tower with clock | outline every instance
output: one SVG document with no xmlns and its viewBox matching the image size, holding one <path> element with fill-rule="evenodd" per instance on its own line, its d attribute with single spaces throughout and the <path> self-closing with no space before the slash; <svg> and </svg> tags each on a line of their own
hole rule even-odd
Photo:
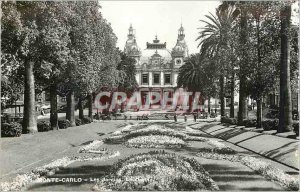
<svg viewBox="0 0 300 192">
<path fill-rule="evenodd" d="M 174 67 L 177 68 L 181 66 L 184 62 L 184 58 L 188 57 L 188 48 L 187 46 L 184 37 L 185 39 L 184 29 L 182 25 L 181 26 L 178 31 L 177 43 L 176 44 L 174 48 L 173 48 L 171 53 L 173 60 Z"/>
</svg>

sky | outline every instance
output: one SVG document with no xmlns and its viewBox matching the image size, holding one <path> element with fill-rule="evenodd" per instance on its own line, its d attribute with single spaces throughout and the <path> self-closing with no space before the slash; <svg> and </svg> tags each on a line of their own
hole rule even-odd
<svg viewBox="0 0 300 192">
<path fill-rule="evenodd" d="M 146 42 L 152 42 L 156 34 L 161 42 L 167 42 L 167 49 L 171 50 L 176 45 L 178 30 L 181 24 L 185 30 L 185 38 L 190 54 L 199 52 L 199 48 L 197 48 L 198 42 L 195 41 L 200 31 L 199 27 L 204 27 L 204 24 L 198 20 L 205 19 L 205 14 L 214 13 L 216 8 L 220 3 L 220 1 L 142 1 L 99 1 L 102 8 L 100 11 L 105 19 L 110 23 L 114 32 L 118 38 L 117 46 L 122 50 L 123 50 L 127 39 L 128 29 L 131 23 L 135 31 L 138 46 L 143 50 L 146 48 Z"/>
</svg>

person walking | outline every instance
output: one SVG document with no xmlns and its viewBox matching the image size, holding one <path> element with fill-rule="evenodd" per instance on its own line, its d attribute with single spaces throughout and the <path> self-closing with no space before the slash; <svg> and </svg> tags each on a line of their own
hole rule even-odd
<svg viewBox="0 0 300 192">
<path fill-rule="evenodd" d="M 165 118 L 168 119 L 169 119 L 168 114 L 165 114 Z"/>
<path fill-rule="evenodd" d="M 194 120 L 195 123 L 197 118 L 197 117 L 196 113 L 193 114 Z"/>
<path fill-rule="evenodd" d="M 184 121 L 187 122 L 187 117 L 188 116 L 184 115 Z"/>
<path fill-rule="evenodd" d="M 175 112 L 174 117 L 174 121 L 177 122 L 177 117 Z"/>
</svg>

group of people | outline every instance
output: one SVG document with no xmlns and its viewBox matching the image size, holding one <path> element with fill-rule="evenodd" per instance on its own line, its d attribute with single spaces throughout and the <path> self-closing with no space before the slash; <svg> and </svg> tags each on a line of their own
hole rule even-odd
<svg viewBox="0 0 300 192">
<path fill-rule="evenodd" d="M 147 114 L 144 114 L 140 116 L 138 114 L 137 119 L 138 120 L 149 120 L 149 118 Z"/>
<path fill-rule="evenodd" d="M 111 120 L 110 115 L 106 115 L 105 117 L 105 115 L 95 114 L 94 118 L 97 119 L 102 119 L 103 121 L 106 120 Z M 141 114 L 143 115 L 138 115 L 136 116 L 136 120 L 149 120 L 149 118 L 148 114 Z M 199 118 L 203 117 L 203 114 L 201 114 L 201 117 L 199 117 L 199 114 L 197 113 L 192 113 L 193 118 L 194 122 L 196 122 L 198 118 Z M 176 123 L 177 121 L 177 115 L 178 114 L 174 113 L 173 118 Z M 184 117 L 184 121 L 187 122 L 187 114 L 184 114 L 183 117 Z M 126 121 L 128 118 L 126 114 L 124 114 L 123 117 L 124 120 Z M 165 118 L 168 119 L 170 119 L 168 114 L 165 114 Z M 132 120 L 132 116 L 130 114 L 129 119 L 130 120 Z M 117 116 L 116 115 L 112 115 L 116 118 L 114 119 L 117 120 Z"/>
<path fill-rule="evenodd" d="M 177 122 L 177 115 L 175 112 L 173 117 L 175 122 Z M 196 122 L 197 118 L 197 114 L 193 114 L 194 121 Z M 184 121 L 187 122 L 187 116 L 188 115 L 184 114 Z M 166 119 L 170 119 L 169 118 L 167 114 L 165 115 Z"/>
</svg>

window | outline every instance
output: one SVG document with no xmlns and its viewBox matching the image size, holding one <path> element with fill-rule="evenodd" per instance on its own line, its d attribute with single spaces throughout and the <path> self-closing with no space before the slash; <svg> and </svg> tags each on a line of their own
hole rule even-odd
<svg viewBox="0 0 300 192">
<path fill-rule="evenodd" d="M 148 84 L 148 74 L 143 74 L 142 77 L 142 84 Z"/>
<path fill-rule="evenodd" d="M 154 84 L 160 84 L 160 74 L 154 74 L 153 83 Z"/>
<path fill-rule="evenodd" d="M 169 74 L 165 74 L 165 84 L 171 84 L 171 75 Z"/>
</svg>

